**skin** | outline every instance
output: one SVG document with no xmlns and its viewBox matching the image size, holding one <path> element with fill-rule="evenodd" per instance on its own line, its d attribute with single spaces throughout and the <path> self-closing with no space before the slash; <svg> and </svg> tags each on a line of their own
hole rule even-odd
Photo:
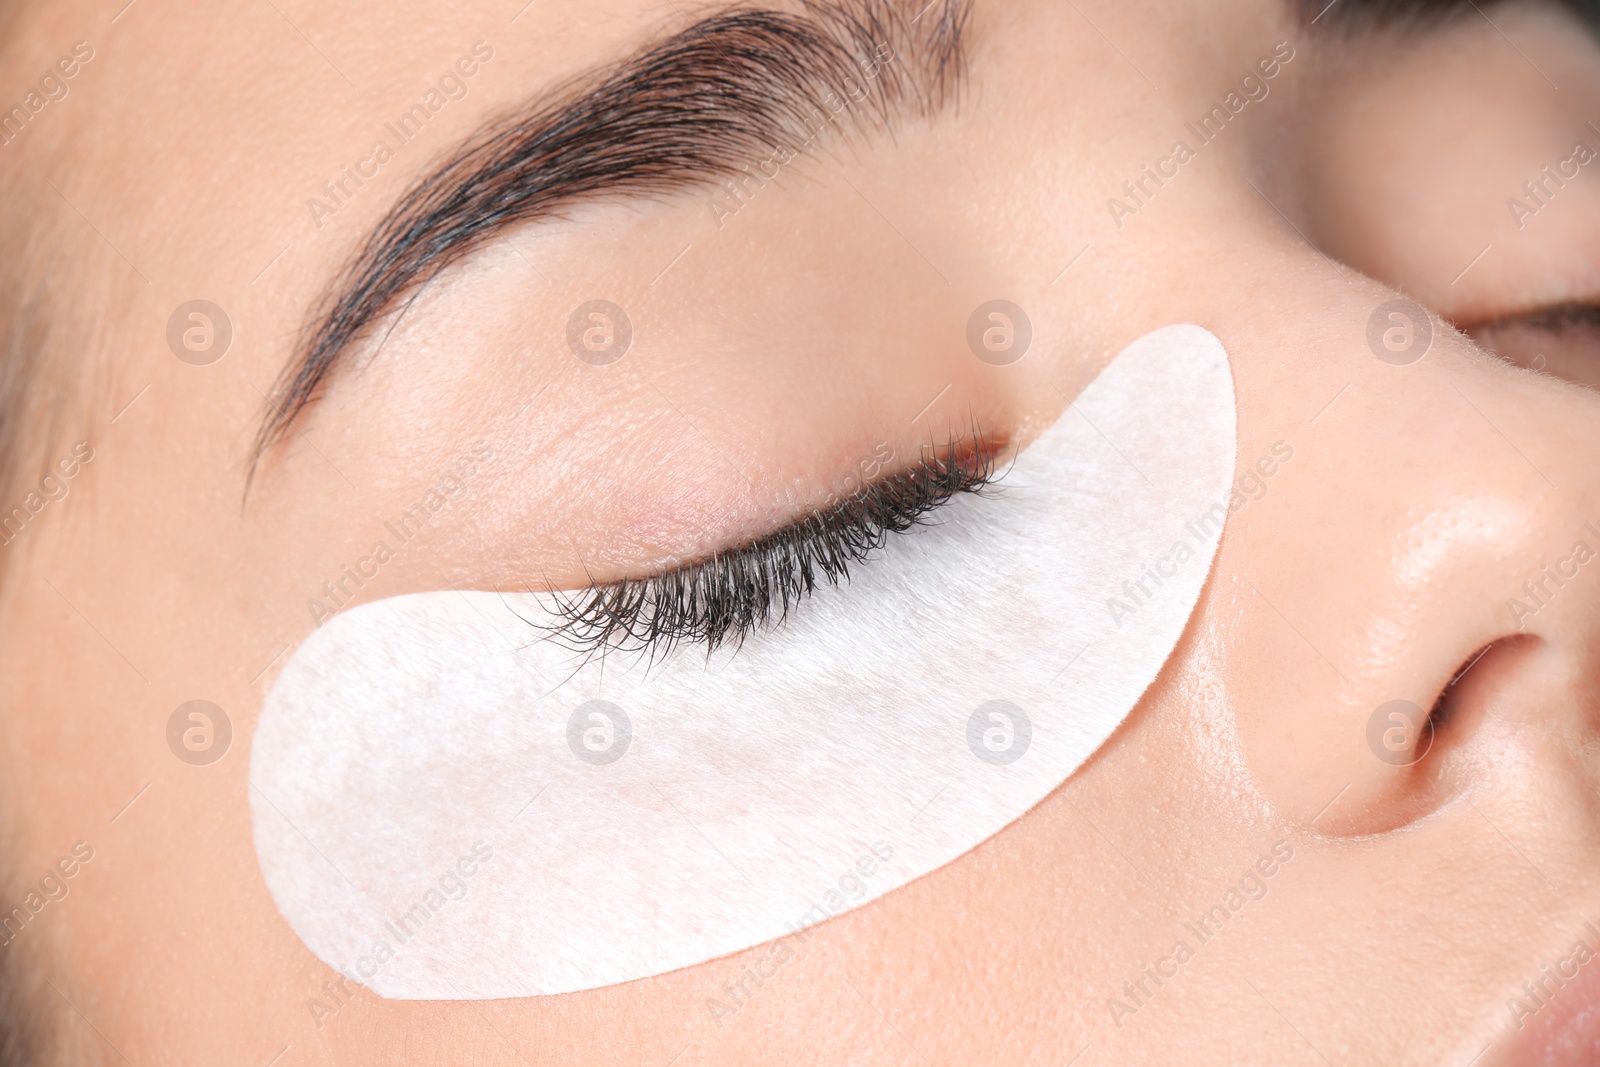
<svg viewBox="0 0 1600 1067">
<path fill-rule="evenodd" d="M 506 4 L 225 5 L 195 13 L 163 0 L 125 10 L 68 1 L 11 12 L 5 98 L 82 38 L 97 56 L 0 160 L 1 172 L 74 253 L 77 284 L 54 294 L 75 346 L 51 373 L 75 383 L 39 453 L 48 462 L 87 439 L 95 458 L 6 551 L 0 626 L 1 795 L 17 894 L 81 839 L 95 855 L 13 947 L 51 981 L 68 1048 L 136 1063 L 343 1063 L 1059 1063 L 1307 1063 L 1466 1063 L 1510 1027 L 1506 1001 L 1600 916 L 1600 813 L 1595 810 L 1600 568 L 1588 568 L 1520 624 L 1507 603 L 1600 520 L 1596 393 L 1493 357 L 1452 329 L 1599 294 L 1600 185 L 1573 181 L 1518 230 L 1505 202 L 1600 117 L 1600 54 L 1570 18 L 1541 6 L 1505 6 L 1410 40 L 1311 34 L 1270 0 L 980 4 L 971 32 L 971 82 L 958 110 L 808 159 L 718 227 L 702 192 L 578 207 L 566 221 L 523 228 L 432 283 L 381 349 L 370 343 L 244 489 L 255 420 L 306 312 L 364 232 L 429 161 L 498 111 L 685 23 L 671 4 L 543 0 L 519 16 Z M 307 1007 L 335 975 L 301 945 L 267 896 L 250 842 L 247 758 L 255 717 L 285 654 L 314 627 L 306 603 L 480 439 L 495 453 L 432 530 L 399 551 L 357 599 L 449 588 L 575 587 L 739 542 L 827 499 L 886 440 L 903 458 L 976 424 L 1024 447 L 1125 343 L 1173 321 L 1204 324 L 1228 347 L 1238 390 L 1240 470 L 1285 441 L 1294 453 L 1231 520 L 1205 594 L 1163 674 L 1110 742 L 1038 808 L 955 863 L 815 930 L 791 961 L 719 1025 L 706 1006 L 766 948 L 635 983 L 561 997 L 474 1003 L 392 1003 L 361 991 L 320 1021 Z M 471 88 L 320 229 L 302 203 L 478 39 L 496 49 Z M 1296 55 L 1236 121 L 1119 227 L 1105 204 L 1282 39 Z M 1253 899 L 1139 1010 L 1115 1018 L 1108 1004 L 1281 841 L 1292 851 Z M 1396 768 L 1368 748 L 1367 720 L 1387 700 L 1430 708 L 1459 669 L 1492 644 L 1452 692 L 1425 759 Z M 562 342 L 570 309 L 600 295 L 629 310 L 635 347 L 608 368 L 578 363 Z M 1034 346 L 1010 368 L 979 363 L 962 340 L 969 310 L 999 294 L 1028 310 Z M 237 331 L 226 358 L 202 368 L 175 360 L 163 333 L 173 307 L 199 296 L 224 306 Z M 1366 325 L 1398 289 L 1440 314 L 1427 355 L 1402 367 L 1375 358 Z M 235 738 L 225 758 L 201 768 L 175 760 L 164 731 L 175 706 L 199 697 L 227 710 Z M 1547 339 L 1523 330 L 1501 355 L 1534 366 Z M 1563 357 L 1568 378 L 1594 380 L 1594 363 Z"/>
</svg>

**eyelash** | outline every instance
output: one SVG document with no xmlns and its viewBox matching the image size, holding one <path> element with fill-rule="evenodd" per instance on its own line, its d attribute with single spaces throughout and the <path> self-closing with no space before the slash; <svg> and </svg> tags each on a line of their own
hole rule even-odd
<svg viewBox="0 0 1600 1067">
<path fill-rule="evenodd" d="M 942 450 L 925 449 L 916 465 L 866 486 L 837 503 L 811 513 L 773 534 L 659 575 L 595 585 L 573 597 L 559 593 L 546 632 L 581 653 L 616 651 L 647 653 L 653 661 L 681 644 L 704 644 L 708 654 L 727 643 L 738 647 L 749 634 L 779 625 L 799 603 L 822 584 L 835 585 L 848 580 L 850 567 L 866 562 L 891 536 L 928 523 L 928 514 L 960 494 L 980 492 L 999 480 L 993 463 L 1000 449 L 977 431 L 963 447 L 953 441 Z"/>
<path fill-rule="evenodd" d="M 1600 329 L 1600 304 L 1576 302 L 1546 307 L 1486 324 L 1491 327 L 1511 323 L 1520 324 L 1530 328 L 1555 333 L 1577 328 Z"/>
</svg>

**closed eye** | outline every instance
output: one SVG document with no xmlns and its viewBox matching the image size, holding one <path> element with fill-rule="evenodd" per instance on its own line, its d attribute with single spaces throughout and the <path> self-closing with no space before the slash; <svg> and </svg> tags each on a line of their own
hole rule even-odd
<svg viewBox="0 0 1600 1067">
<path fill-rule="evenodd" d="M 812 511 L 773 533 L 663 573 L 596 585 L 576 594 L 557 594 L 546 633 L 584 654 L 612 650 L 646 653 L 653 659 L 684 643 L 704 645 L 708 653 L 725 644 L 739 645 L 751 633 L 778 625 L 817 587 L 847 582 L 851 568 L 867 562 L 891 537 L 927 523 L 931 512 L 961 494 L 978 492 L 996 481 L 995 461 L 1003 445 L 977 431 L 964 443 L 924 449 L 914 465 L 869 484 L 841 500 Z"/>
<path fill-rule="evenodd" d="M 1600 388 L 1600 304 L 1588 302 L 1569 302 L 1464 327 L 1465 331 L 1481 346 L 1515 365 L 1595 388 Z"/>
</svg>

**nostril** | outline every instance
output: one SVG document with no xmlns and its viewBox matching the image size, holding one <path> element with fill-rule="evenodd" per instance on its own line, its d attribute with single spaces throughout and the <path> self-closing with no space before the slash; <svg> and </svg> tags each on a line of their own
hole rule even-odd
<svg viewBox="0 0 1600 1067">
<path fill-rule="evenodd" d="M 1495 640 L 1485 645 L 1459 667 L 1437 697 L 1429 713 L 1428 724 L 1431 731 L 1447 731 L 1460 716 L 1463 703 L 1461 698 L 1463 682 L 1484 657 L 1496 649 L 1510 643 L 1519 643 L 1529 635 L 1513 635 Z"/>
<path fill-rule="evenodd" d="M 1368 718 L 1367 735 L 1368 746 L 1376 757 L 1385 763 L 1395 767 L 1411 767 L 1422 761 L 1431 749 L 1435 729 L 1434 714 L 1423 710 L 1418 704 L 1406 699 L 1396 699 L 1380 704 Z"/>
<path fill-rule="evenodd" d="M 1434 763 L 1441 762 L 1450 750 L 1472 726 L 1467 720 L 1473 716 L 1473 697 L 1476 692 L 1474 673 L 1485 660 L 1535 641 L 1531 634 L 1517 634 L 1502 637 L 1485 644 L 1459 666 L 1439 692 L 1427 712 L 1414 726 L 1412 735 L 1415 739 L 1408 750 L 1409 759 L 1393 762 L 1401 766 L 1419 765 L 1432 754 Z M 1395 706 L 1409 703 L 1404 701 L 1392 701 Z"/>
<path fill-rule="evenodd" d="M 1503 636 L 1485 645 L 1457 670 L 1439 694 L 1429 718 L 1440 742 L 1436 755 L 1438 760 L 1453 755 L 1482 724 L 1492 707 L 1497 707 L 1504 718 L 1518 713 L 1512 709 L 1521 702 L 1510 698 L 1510 694 L 1519 693 L 1539 704 L 1544 698 L 1539 695 L 1545 687 L 1528 657 L 1544 642 L 1532 633 L 1517 633 Z"/>
<path fill-rule="evenodd" d="M 1408 699 L 1394 699 L 1379 705 L 1369 716 L 1367 731 L 1368 746 L 1378 759 L 1395 768 L 1417 767 L 1429 756 L 1441 734 L 1447 734 L 1460 711 L 1459 686 L 1481 659 L 1506 638 L 1484 645 L 1458 667 L 1427 709 Z"/>
<path fill-rule="evenodd" d="M 1352 795 L 1318 822 L 1318 830 L 1339 834 L 1371 834 L 1396 829 L 1431 814 L 1458 791 L 1460 756 L 1488 713 L 1489 695 L 1501 682 L 1495 676 L 1515 662 L 1517 650 L 1538 641 L 1529 634 L 1505 635 L 1488 643 L 1463 660 L 1426 707 L 1408 698 L 1394 698 L 1377 705 L 1366 719 L 1366 744 L 1375 759 L 1353 784 Z"/>
</svg>

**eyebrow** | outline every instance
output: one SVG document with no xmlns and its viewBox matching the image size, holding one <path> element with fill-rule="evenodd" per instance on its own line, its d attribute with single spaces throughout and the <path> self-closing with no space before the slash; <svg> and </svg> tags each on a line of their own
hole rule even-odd
<svg viewBox="0 0 1600 1067">
<path fill-rule="evenodd" d="M 311 316 L 293 355 L 272 389 L 251 457 L 250 472 L 314 400 L 345 356 L 400 304 L 395 323 L 429 280 L 511 226 L 554 217 L 577 201 L 610 196 L 651 196 L 750 175 L 749 166 L 776 153 L 807 151 L 828 130 L 839 136 L 894 129 L 901 120 L 932 115 L 954 101 L 964 74 L 964 44 L 971 0 L 804 0 L 797 11 L 745 8 L 724 9 L 613 64 L 586 72 L 521 109 L 486 123 L 407 190 L 370 232 Z"/>
</svg>

